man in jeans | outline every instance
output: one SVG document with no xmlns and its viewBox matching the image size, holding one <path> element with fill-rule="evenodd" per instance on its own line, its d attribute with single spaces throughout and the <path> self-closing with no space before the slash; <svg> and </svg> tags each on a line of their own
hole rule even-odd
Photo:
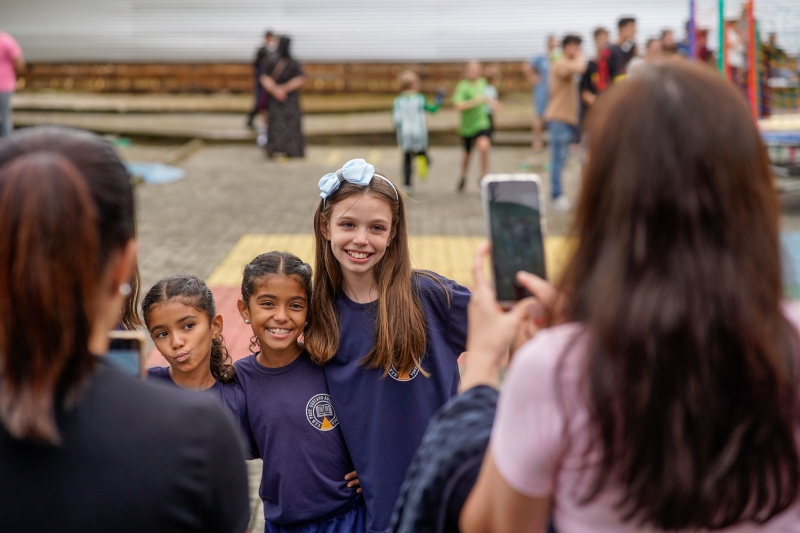
<svg viewBox="0 0 800 533">
<path fill-rule="evenodd" d="M 585 72 L 587 65 L 581 51 L 581 38 L 575 35 L 567 35 L 562 42 L 563 56 L 551 65 L 549 102 L 545 114 L 550 134 L 550 144 L 552 152 L 551 171 L 551 191 L 554 209 L 560 211 L 569 211 L 572 207 L 570 201 L 562 192 L 561 183 L 561 174 L 569 152 L 569 147 L 576 137 L 579 118 L 579 101 L 578 90 L 580 76 Z"/>
<path fill-rule="evenodd" d="M 15 39 L 6 33 L 0 31 L 0 138 L 9 136 L 13 128 L 11 116 L 11 97 L 16 87 L 16 81 L 17 75 L 22 73 L 25 67 L 25 62 L 20 48 Z"/>
</svg>

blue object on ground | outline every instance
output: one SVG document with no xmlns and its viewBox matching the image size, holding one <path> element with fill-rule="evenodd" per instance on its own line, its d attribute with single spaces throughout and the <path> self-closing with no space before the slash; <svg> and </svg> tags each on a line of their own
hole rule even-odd
<svg viewBox="0 0 800 533">
<path fill-rule="evenodd" d="M 141 176 L 147 184 L 165 184 L 174 182 L 182 179 L 185 175 L 185 170 L 160 163 L 145 162 L 143 163 L 129 162 L 124 164 L 129 173 L 134 176 Z"/>
</svg>

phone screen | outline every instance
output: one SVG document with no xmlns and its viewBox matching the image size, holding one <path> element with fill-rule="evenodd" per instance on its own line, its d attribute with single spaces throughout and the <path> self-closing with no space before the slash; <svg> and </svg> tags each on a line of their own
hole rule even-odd
<svg viewBox="0 0 800 533">
<path fill-rule="evenodd" d="M 138 377 L 141 376 L 141 365 L 142 349 L 140 339 L 134 338 L 112 338 L 110 341 L 109 350 L 106 357 L 113 364 L 125 372 Z"/>
<path fill-rule="evenodd" d="M 488 182 L 488 212 L 492 246 L 492 263 L 498 301 L 517 301 L 531 294 L 516 282 L 516 273 L 522 270 L 533 273 L 542 278 L 546 277 L 538 184 L 535 180 Z"/>
</svg>

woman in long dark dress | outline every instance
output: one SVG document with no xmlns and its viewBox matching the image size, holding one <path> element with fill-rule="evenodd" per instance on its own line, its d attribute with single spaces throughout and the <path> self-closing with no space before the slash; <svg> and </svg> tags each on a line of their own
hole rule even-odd
<svg viewBox="0 0 800 533">
<path fill-rule="evenodd" d="M 269 130 L 266 148 L 267 154 L 271 157 L 276 153 L 282 153 L 289 157 L 304 157 L 305 143 L 301 123 L 302 115 L 299 102 L 299 90 L 305 82 L 305 77 L 300 63 L 290 55 L 290 41 L 289 37 L 281 36 L 279 44 L 278 53 L 268 59 L 260 79 L 262 85 L 270 94 L 267 108 L 269 117 Z"/>
</svg>

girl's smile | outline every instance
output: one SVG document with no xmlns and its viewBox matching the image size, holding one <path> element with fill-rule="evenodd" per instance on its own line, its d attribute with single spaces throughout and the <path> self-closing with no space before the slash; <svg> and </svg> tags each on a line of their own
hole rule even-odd
<svg viewBox="0 0 800 533">
<path fill-rule="evenodd" d="M 345 250 L 345 252 L 349 258 L 351 260 L 356 263 L 364 263 L 368 262 L 371 257 L 376 254 L 370 252 L 366 252 L 349 250 Z"/>
</svg>

